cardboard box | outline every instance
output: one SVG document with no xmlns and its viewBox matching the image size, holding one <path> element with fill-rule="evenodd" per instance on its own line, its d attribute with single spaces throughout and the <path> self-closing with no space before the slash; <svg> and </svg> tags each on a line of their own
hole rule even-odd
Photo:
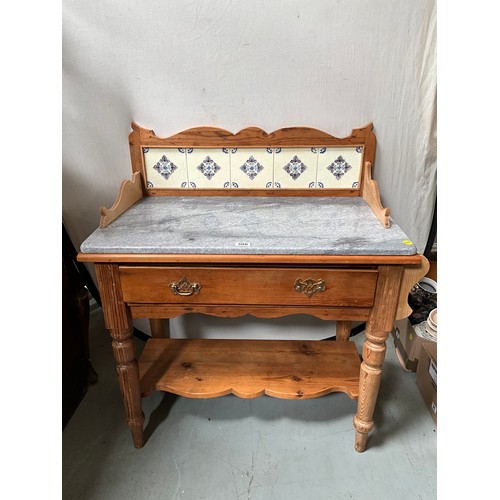
<svg viewBox="0 0 500 500">
<path fill-rule="evenodd" d="M 405 319 L 395 321 L 392 333 L 394 340 L 394 345 L 400 356 L 404 369 L 414 372 L 417 370 L 418 363 L 421 349 L 423 344 L 431 341 L 418 336 L 410 322 L 406 317 Z"/>
<path fill-rule="evenodd" d="M 431 342 L 426 342 L 422 347 L 416 375 L 416 382 L 425 403 L 435 423 L 437 424 L 437 343 Z"/>
</svg>

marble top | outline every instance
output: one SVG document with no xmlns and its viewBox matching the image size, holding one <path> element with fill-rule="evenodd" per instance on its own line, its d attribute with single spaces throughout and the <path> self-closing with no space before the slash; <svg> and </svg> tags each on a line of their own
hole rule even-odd
<svg viewBox="0 0 500 500">
<path fill-rule="evenodd" d="M 81 245 L 81 253 L 202 254 L 280 254 L 333 255 L 415 255 L 416 248 L 400 228 L 391 219 L 391 228 L 385 228 L 362 197 L 261 197 L 197 196 L 193 197 L 173 196 L 152 196 L 142 198 L 107 227 L 96 229 Z"/>
</svg>

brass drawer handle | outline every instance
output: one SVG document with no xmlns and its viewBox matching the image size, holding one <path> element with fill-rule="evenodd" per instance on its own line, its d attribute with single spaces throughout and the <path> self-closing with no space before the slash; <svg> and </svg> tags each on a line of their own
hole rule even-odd
<svg viewBox="0 0 500 500">
<path fill-rule="evenodd" d="M 316 293 L 325 291 L 326 287 L 325 281 L 321 279 L 319 280 L 314 280 L 311 278 L 305 280 L 297 279 L 294 284 L 295 291 L 304 293 L 309 298 Z"/>
<path fill-rule="evenodd" d="M 177 282 L 172 282 L 169 286 L 171 290 L 174 295 L 189 296 L 199 293 L 201 288 L 200 283 L 192 282 L 185 277 L 184 277 Z"/>
</svg>

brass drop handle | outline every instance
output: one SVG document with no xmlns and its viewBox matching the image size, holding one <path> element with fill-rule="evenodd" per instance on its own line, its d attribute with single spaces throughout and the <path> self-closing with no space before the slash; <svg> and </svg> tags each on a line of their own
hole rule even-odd
<svg viewBox="0 0 500 500">
<path fill-rule="evenodd" d="M 171 290 L 174 295 L 189 296 L 199 293 L 201 288 L 200 284 L 195 282 L 191 282 L 190 280 L 184 277 L 177 282 L 172 282 L 169 286 Z"/>
<path fill-rule="evenodd" d="M 316 293 L 325 291 L 326 287 L 325 281 L 321 279 L 319 280 L 314 280 L 311 278 L 305 279 L 307 280 L 298 279 L 294 282 L 294 290 L 300 293 L 304 293 L 309 298 Z"/>
</svg>

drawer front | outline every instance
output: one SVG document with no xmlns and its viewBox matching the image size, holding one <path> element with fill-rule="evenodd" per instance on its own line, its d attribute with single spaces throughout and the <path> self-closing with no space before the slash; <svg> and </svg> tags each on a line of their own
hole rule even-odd
<svg viewBox="0 0 500 500">
<path fill-rule="evenodd" d="M 345 306 L 368 307 L 373 305 L 377 276 L 377 270 L 354 269 L 248 268 L 147 267 L 131 266 L 120 266 L 120 275 L 124 302 L 134 303 L 195 304 L 221 304 L 286 305 Z"/>
</svg>

